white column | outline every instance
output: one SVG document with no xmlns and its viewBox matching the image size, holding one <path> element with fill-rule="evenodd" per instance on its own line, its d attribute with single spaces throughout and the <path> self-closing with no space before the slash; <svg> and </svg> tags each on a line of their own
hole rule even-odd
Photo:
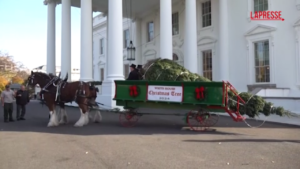
<svg viewBox="0 0 300 169">
<path fill-rule="evenodd" d="M 97 97 L 97 101 L 98 101 L 105 105 L 109 108 L 113 108 L 117 107 L 116 102 L 112 100 L 115 94 L 115 85 L 114 80 L 124 80 L 123 69 L 123 27 L 122 4 L 122 0 L 109 0 L 108 3 L 107 32 L 106 42 L 107 46 L 106 59 L 106 67 L 107 75 L 102 84 L 102 91 L 101 96 Z M 124 107 L 118 107 L 122 110 Z"/>
<path fill-rule="evenodd" d="M 124 79 L 123 70 L 123 45 L 122 47 L 123 41 L 123 32 L 122 5 L 122 1 L 120 0 L 109 0 L 108 9 L 108 30 L 109 28 L 108 35 L 109 39 L 108 43 L 107 64 L 107 68 L 108 72 L 107 76 L 107 80 L 111 81 L 119 79 Z"/>
<path fill-rule="evenodd" d="M 93 65 L 92 46 L 92 0 L 81 0 L 81 53 L 80 72 L 80 80 L 83 81 L 92 81 L 93 79 L 92 74 L 93 76 L 92 70 L 93 72 Z"/>
<path fill-rule="evenodd" d="M 160 57 L 172 60 L 173 53 L 172 49 L 173 45 L 172 40 L 172 0 L 160 0 Z"/>
<path fill-rule="evenodd" d="M 184 58 L 184 67 L 186 68 L 193 73 L 198 73 L 197 50 L 197 30 L 196 7 L 196 0 L 186 0 L 185 3 L 185 36 L 184 43 L 185 47 L 184 52 L 185 53 Z"/>
<path fill-rule="evenodd" d="M 107 13 L 106 17 L 107 15 L 106 28 L 106 34 L 105 45 L 105 49 L 104 53 L 105 51 L 105 55 L 106 59 L 105 57 L 106 62 L 105 63 L 105 67 L 104 72 L 105 70 L 104 75 L 105 73 L 104 82 L 107 78 L 108 74 L 108 40 L 109 42 L 108 33 L 109 32 L 108 25 L 109 21 L 108 19 L 109 17 Z"/>
<path fill-rule="evenodd" d="M 299 26 L 295 26 L 294 28 L 296 32 L 296 38 L 295 36 L 296 44 L 296 69 L 297 85 L 299 85 L 300 83 L 300 24 Z"/>
<path fill-rule="evenodd" d="M 220 8 L 219 15 L 219 57 L 220 75 L 219 80 L 225 80 L 225 81 L 229 80 L 229 50 L 228 27 L 228 0 L 219 0 L 219 10 Z"/>
<path fill-rule="evenodd" d="M 136 63 L 137 65 L 142 64 L 143 64 L 142 61 L 142 45 L 141 47 L 142 43 L 141 38 L 142 37 L 141 30 L 141 20 L 139 19 L 135 19 L 134 24 L 134 38 L 133 45 L 135 46 L 136 50 L 135 56 L 136 58 Z"/>
<path fill-rule="evenodd" d="M 61 74 L 63 78 L 68 72 L 68 81 L 71 81 L 71 75 L 72 77 L 71 70 L 71 0 L 62 0 L 62 21 L 61 30 L 62 28 L 61 35 Z"/>
<path fill-rule="evenodd" d="M 55 31 L 55 12 L 56 2 L 54 1 L 47 1 L 48 14 L 47 25 L 47 65 L 46 63 L 47 73 L 57 74 L 56 73 L 56 57 L 55 52 L 56 52 Z"/>
</svg>

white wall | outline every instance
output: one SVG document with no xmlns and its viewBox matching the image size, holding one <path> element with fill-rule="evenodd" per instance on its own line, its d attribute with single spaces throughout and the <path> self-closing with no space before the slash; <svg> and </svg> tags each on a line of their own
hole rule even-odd
<svg viewBox="0 0 300 169">
<path fill-rule="evenodd" d="M 93 18 L 93 64 L 94 80 L 96 81 L 100 81 L 100 69 L 102 68 L 106 69 L 105 67 L 106 59 L 107 47 L 106 49 L 107 43 L 106 45 L 107 39 L 106 40 L 107 35 L 106 22 L 107 17 L 102 16 L 102 14 L 99 15 Z M 101 56 L 100 51 L 100 39 L 101 39 L 104 38 L 104 52 Z M 106 74 L 105 72 L 105 76 L 106 78 Z"/>
<path fill-rule="evenodd" d="M 230 9 L 229 12 L 230 38 L 229 42 L 231 62 L 230 69 L 230 82 L 238 89 L 245 92 L 247 84 L 254 84 L 254 57 L 251 50 L 253 50 L 251 41 L 259 40 L 261 39 L 270 38 L 271 44 L 270 42 L 271 77 L 271 81 L 280 88 L 291 88 L 292 92 L 290 94 L 299 97 L 299 90 L 296 85 L 297 83 L 297 68 L 300 64 L 296 65 L 296 57 L 299 57 L 299 54 L 296 54 L 296 38 L 295 40 L 296 33 L 293 26 L 295 22 L 299 19 L 300 14 L 300 10 L 297 10 L 295 1 L 291 0 L 284 1 L 278 0 L 269 0 L 269 9 L 273 11 L 282 11 L 282 17 L 286 20 L 282 21 L 250 21 L 248 17 L 252 7 L 251 0 L 231 0 L 229 5 Z M 256 32 L 263 31 L 267 31 L 266 33 L 254 34 L 246 38 L 244 35 L 253 28 L 257 27 L 259 24 L 268 26 L 271 28 L 257 28 Z M 270 31 L 275 28 L 277 30 Z M 249 77 L 250 73 L 253 76 Z"/>
</svg>

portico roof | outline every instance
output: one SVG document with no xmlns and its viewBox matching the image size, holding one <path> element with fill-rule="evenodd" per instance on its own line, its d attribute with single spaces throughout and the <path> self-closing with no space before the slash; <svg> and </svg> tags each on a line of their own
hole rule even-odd
<svg viewBox="0 0 300 169">
<path fill-rule="evenodd" d="M 146 15 L 155 9 L 156 9 L 159 11 L 160 0 L 123 0 L 123 17 L 127 17 L 127 18 L 131 17 L 133 18 L 138 17 L 136 18 L 142 17 Z M 110 0 L 92 0 L 92 6 L 93 12 L 101 12 L 105 14 L 108 12 L 108 1 Z M 74 7 L 80 8 L 80 6 L 81 0 L 72 0 L 71 2 L 71 6 Z M 174 4 L 179 2 L 182 0 L 172 0 L 173 5 Z M 61 0 L 57 0 L 58 3 L 61 3 Z M 46 1 L 48 0 L 44 0 Z"/>
</svg>

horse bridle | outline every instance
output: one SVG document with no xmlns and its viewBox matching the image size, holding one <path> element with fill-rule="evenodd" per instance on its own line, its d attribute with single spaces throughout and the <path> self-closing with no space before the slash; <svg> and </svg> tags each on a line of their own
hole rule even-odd
<svg viewBox="0 0 300 169">
<path fill-rule="evenodd" d="M 30 79 L 32 84 L 34 79 L 35 74 L 31 74 L 28 78 L 28 80 L 26 84 L 26 88 L 28 86 Z"/>
<path fill-rule="evenodd" d="M 56 87 L 55 82 L 56 80 L 60 78 L 60 73 L 59 76 L 56 76 L 52 78 L 48 75 L 46 74 L 49 78 L 51 80 L 43 87 L 42 91 L 47 92 L 49 91 L 47 89 L 51 84 Z M 37 74 L 31 74 L 28 79 L 26 86 L 26 88 L 31 80 L 31 84 L 33 84 L 33 81 L 36 75 Z"/>
</svg>

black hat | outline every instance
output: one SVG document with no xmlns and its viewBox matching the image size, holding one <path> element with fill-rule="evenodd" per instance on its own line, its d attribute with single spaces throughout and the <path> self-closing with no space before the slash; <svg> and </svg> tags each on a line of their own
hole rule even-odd
<svg viewBox="0 0 300 169">
<path fill-rule="evenodd" d="M 142 65 L 138 65 L 137 68 L 140 69 L 142 68 Z"/>
<path fill-rule="evenodd" d="M 135 68 L 136 68 L 136 65 L 135 64 L 131 64 L 130 67 Z"/>
</svg>

